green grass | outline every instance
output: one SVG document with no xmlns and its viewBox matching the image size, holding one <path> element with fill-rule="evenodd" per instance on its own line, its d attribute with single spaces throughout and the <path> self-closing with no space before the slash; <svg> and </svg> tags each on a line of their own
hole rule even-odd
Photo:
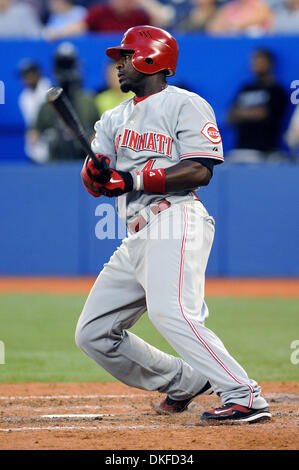
<svg viewBox="0 0 299 470">
<path fill-rule="evenodd" d="M 110 381 L 114 379 L 78 349 L 74 341 L 74 334 L 77 321 L 85 301 L 85 296 L 77 295 L 25 295 L 1 294 L 0 299 L 0 339 L 5 343 L 5 364 L 0 364 L 0 382 L 29 382 L 34 381 L 43 382 Z M 299 339 L 298 322 L 298 300 L 282 298 L 269 299 L 229 298 L 208 298 L 207 302 L 210 310 L 210 316 L 206 325 L 219 336 L 231 353 L 247 371 L 250 377 L 260 381 L 281 381 L 298 380 L 299 365 L 293 365 L 290 361 L 291 350 L 290 345 L 293 340 Z M 145 314 L 132 329 L 133 332 L 155 346 L 167 352 L 176 354 L 151 324 Z"/>
</svg>

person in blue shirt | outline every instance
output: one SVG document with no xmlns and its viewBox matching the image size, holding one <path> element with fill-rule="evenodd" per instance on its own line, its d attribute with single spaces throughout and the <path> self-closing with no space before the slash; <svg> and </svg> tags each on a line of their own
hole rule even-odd
<svg viewBox="0 0 299 470">
<path fill-rule="evenodd" d="M 80 5 L 75 5 L 72 0 L 49 0 L 49 12 L 50 14 L 46 25 L 47 29 L 54 30 L 66 26 L 70 24 L 81 20 L 85 18 L 86 12 L 86 8 Z"/>
</svg>

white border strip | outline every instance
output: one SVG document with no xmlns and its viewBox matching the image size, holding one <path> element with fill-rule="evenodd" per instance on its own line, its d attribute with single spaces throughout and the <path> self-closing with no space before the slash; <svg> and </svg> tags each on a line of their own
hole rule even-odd
<svg viewBox="0 0 299 470">
<path fill-rule="evenodd" d="M 109 409 L 135 409 L 134 405 L 128 405 L 122 404 L 116 405 L 110 404 L 104 405 L 106 404 L 100 405 L 68 405 L 70 404 L 52 406 L 34 407 L 31 405 L 19 405 L 17 404 L 10 407 L 11 410 L 30 410 L 36 412 L 45 412 L 45 410 L 50 410 L 65 409 L 78 410 L 85 409 L 100 410 L 108 408 Z M 2 408 L 3 411 L 7 408 Z"/>
<path fill-rule="evenodd" d="M 39 417 L 42 419 L 51 419 L 55 420 L 64 419 L 71 419 L 69 418 L 76 419 L 93 419 L 105 417 L 113 417 L 117 415 L 113 414 L 46 414 Z"/>
<path fill-rule="evenodd" d="M 150 397 L 157 396 L 149 393 L 147 394 L 119 394 L 107 395 L 103 394 L 87 395 L 39 395 L 33 396 L 35 395 L 29 396 L 0 396 L 0 400 L 29 400 L 36 399 L 40 400 L 59 399 L 82 399 L 105 398 L 137 398 Z"/>
<path fill-rule="evenodd" d="M 111 425 L 101 426 L 58 426 L 32 427 L 5 428 L 0 428 L 0 432 L 13 432 L 36 431 L 40 431 L 44 430 L 51 431 L 53 430 L 58 431 L 71 430 L 76 431 L 80 430 L 91 431 L 99 431 L 122 430 L 136 430 L 159 429 L 182 429 L 188 427 L 192 427 L 196 425 L 189 425 L 147 425 L 127 425 L 129 426 L 123 425 L 115 426 Z"/>
</svg>

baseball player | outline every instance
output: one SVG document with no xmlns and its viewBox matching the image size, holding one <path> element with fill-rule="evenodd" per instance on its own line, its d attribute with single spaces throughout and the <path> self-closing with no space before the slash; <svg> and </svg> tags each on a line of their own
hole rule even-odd
<svg viewBox="0 0 299 470">
<path fill-rule="evenodd" d="M 222 401 L 222 406 L 202 414 L 201 419 L 210 422 L 244 421 L 255 422 L 271 418 L 267 402 L 260 394 L 261 388 L 230 355 L 221 341 L 205 324 L 209 311 L 204 299 L 205 272 L 214 236 L 214 221 L 194 192 L 201 186 L 209 184 L 213 174 L 214 166 L 223 162 L 222 145 L 213 110 L 205 100 L 196 94 L 167 84 L 166 78 L 175 74 L 178 55 L 178 43 L 168 32 L 152 26 L 139 26 L 127 30 L 119 46 L 108 48 L 106 54 L 115 60 L 121 91 L 134 91 L 135 97 L 106 112 L 95 125 L 96 134 L 91 146 L 99 161 L 97 166 L 87 157 L 83 166 L 81 176 L 87 191 L 96 197 L 103 195 L 117 198 L 118 215 L 127 223 L 128 234 L 99 275 L 89 295 L 77 325 L 76 342 L 81 349 L 117 379 L 131 386 L 147 390 L 156 390 L 167 395 L 157 408 L 158 413 L 172 414 L 184 411 L 195 396 L 215 391 Z M 145 311 L 157 329 L 181 357 L 176 357 L 162 352 L 128 331 Z"/>
</svg>

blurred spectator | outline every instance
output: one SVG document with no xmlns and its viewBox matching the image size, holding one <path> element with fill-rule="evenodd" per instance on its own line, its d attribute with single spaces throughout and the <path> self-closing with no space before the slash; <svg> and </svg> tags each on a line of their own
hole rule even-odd
<svg viewBox="0 0 299 470">
<path fill-rule="evenodd" d="M 272 31 L 279 34 L 284 33 L 286 34 L 299 33 L 299 0 L 288 0 L 283 3 L 276 11 L 274 15 L 274 20 L 272 26 Z"/>
<path fill-rule="evenodd" d="M 36 162 L 42 163 L 48 159 L 47 145 L 42 140 L 38 140 L 32 148 L 30 141 L 30 129 L 34 126 L 37 116 L 42 105 L 46 99 L 46 93 L 51 86 L 50 82 L 47 77 L 42 77 L 41 71 L 39 65 L 35 62 L 29 59 L 24 59 L 19 66 L 19 70 L 21 78 L 24 84 L 24 88 L 19 97 L 19 106 L 23 116 L 26 130 L 25 139 L 25 152 L 29 158 Z"/>
<path fill-rule="evenodd" d="M 75 0 L 76 4 L 83 6 L 87 8 L 95 4 L 96 3 L 101 4 L 99 3 L 104 3 L 107 1 L 105 0 Z"/>
<path fill-rule="evenodd" d="M 20 37 L 35 38 L 40 36 L 41 28 L 41 23 L 35 11 L 30 5 L 22 3 L 15 3 L 11 0 L 0 0 L 0 38 L 7 38 Z"/>
<path fill-rule="evenodd" d="M 209 29 L 210 33 L 227 35 L 244 33 L 252 35 L 258 35 L 266 33 L 270 28 L 273 16 L 273 14 L 269 6 L 261 0 L 233 0 L 220 7 L 217 13 L 209 25 Z"/>
<path fill-rule="evenodd" d="M 84 20 L 87 10 L 82 6 L 73 5 L 75 3 L 71 0 L 49 0 L 48 4 L 49 12 L 49 17 L 47 22 L 45 32 L 50 34 L 62 28 L 80 21 Z"/>
<path fill-rule="evenodd" d="M 138 6 L 145 9 L 150 15 L 154 17 L 152 20 L 154 25 L 163 27 L 162 25 L 170 27 L 174 26 L 185 17 L 188 15 L 191 9 L 193 0 L 143 0 L 136 2 L 136 9 Z M 81 5 L 88 8 L 96 4 L 103 4 L 107 3 L 107 0 L 74 0 L 76 4 Z M 36 1 L 34 0 L 27 0 L 30 1 Z M 280 1 L 282 0 L 275 0 Z"/>
<path fill-rule="evenodd" d="M 19 105 L 23 115 L 26 126 L 29 128 L 34 124 L 41 105 L 45 100 L 47 91 L 51 86 L 50 80 L 46 77 L 42 77 L 41 70 L 38 64 L 34 61 L 30 59 L 24 59 L 19 65 L 19 70 L 21 78 L 24 84 L 24 88 L 19 97 Z"/>
<path fill-rule="evenodd" d="M 54 60 L 54 74 L 57 85 L 63 88 L 79 117 L 86 132 L 87 137 L 91 140 L 94 133 L 94 124 L 100 118 L 92 96 L 82 90 L 82 78 L 76 50 L 72 44 L 63 42 L 57 49 Z M 41 136 L 47 141 L 50 160 L 65 160 L 84 159 L 86 155 L 65 126 L 57 116 L 55 112 L 49 104 L 45 103 L 41 108 L 34 126 L 30 133 L 31 142 L 33 146 Z"/>
<path fill-rule="evenodd" d="M 82 34 L 89 32 L 95 32 L 95 33 L 104 31 L 115 32 L 125 32 L 128 28 L 142 24 L 151 24 L 151 19 L 148 13 L 139 7 L 139 0 L 110 0 L 104 4 L 96 4 L 90 7 L 84 20 L 75 22 L 69 26 L 63 27 L 51 34 L 46 36 L 50 39 L 55 39 Z"/>
<path fill-rule="evenodd" d="M 173 28 L 176 29 L 178 24 L 189 15 L 194 6 L 194 0 L 160 0 L 162 4 L 172 7 L 175 13 Z"/>
<path fill-rule="evenodd" d="M 287 104 L 287 94 L 280 84 L 278 84 L 273 73 L 274 59 L 272 53 L 267 50 L 259 49 L 253 53 L 251 60 L 251 68 L 255 78 L 252 82 L 245 84 L 240 90 L 229 112 L 228 117 L 229 122 L 235 129 L 237 133 L 237 138 L 236 149 L 229 155 L 228 161 L 235 162 L 256 162 L 268 160 L 274 160 L 279 158 L 278 141 L 281 129 L 281 126 Z"/>
<path fill-rule="evenodd" d="M 299 158 L 299 104 L 298 104 L 295 109 L 295 110 L 292 115 L 288 128 L 285 135 L 285 140 L 294 157 L 298 160 Z"/>
<path fill-rule="evenodd" d="M 95 100 L 96 105 L 100 116 L 107 110 L 115 107 L 122 102 L 131 98 L 135 96 L 134 92 L 124 93 L 120 90 L 119 81 L 117 75 L 117 70 L 114 63 L 109 63 L 106 69 L 106 80 L 107 88 L 96 95 Z"/>
<path fill-rule="evenodd" d="M 41 18 L 42 18 L 44 14 L 47 7 L 47 4 L 48 0 L 14 0 L 15 3 L 21 3 L 30 5 L 35 11 L 38 17 Z"/>
<path fill-rule="evenodd" d="M 163 28 L 167 28 L 173 25 L 177 19 L 176 10 L 177 12 L 177 6 L 172 3 L 174 2 L 169 2 L 164 4 L 156 0 L 137 0 L 137 5 L 145 11 L 149 15 L 150 19 L 150 23 L 142 23 L 145 24 L 151 24 L 155 26 Z"/>
<path fill-rule="evenodd" d="M 218 4 L 217 0 L 193 0 L 194 8 L 190 11 L 189 15 L 185 18 L 177 25 L 177 29 L 186 32 L 194 32 L 198 31 L 203 32 L 209 29 L 209 25 L 214 18 L 218 9 Z"/>
</svg>

